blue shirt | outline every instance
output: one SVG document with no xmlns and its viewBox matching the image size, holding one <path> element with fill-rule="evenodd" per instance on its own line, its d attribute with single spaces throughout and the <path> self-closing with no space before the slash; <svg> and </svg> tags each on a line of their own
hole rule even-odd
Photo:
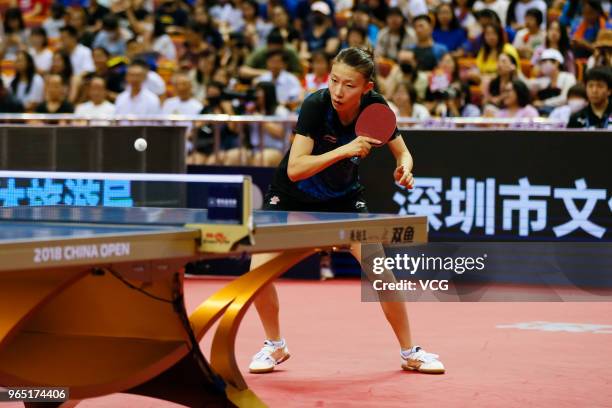
<svg viewBox="0 0 612 408">
<path fill-rule="evenodd" d="M 433 38 L 435 42 L 445 45 L 449 51 L 454 51 L 461 47 L 467 39 L 467 36 L 465 30 L 461 28 L 458 28 L 453 30 L 447 31 L 440 29 L 435 29 L 433 32 Z"/>
</svg>

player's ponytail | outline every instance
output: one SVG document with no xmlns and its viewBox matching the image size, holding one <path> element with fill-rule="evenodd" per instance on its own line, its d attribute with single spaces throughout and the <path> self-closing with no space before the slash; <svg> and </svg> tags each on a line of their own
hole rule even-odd
<svg viewBox="0 0 612 408">
<path fill-rule="evenodd" d="M 334 59 L 332 63 L 343 63 L 353 68 L 362 74 L 366 80 L 374 82 L 375 78 L 375 70 L 374 57 L 372 49 L 368 49 L 353 47 L 342 49 Z"/>
</svg>

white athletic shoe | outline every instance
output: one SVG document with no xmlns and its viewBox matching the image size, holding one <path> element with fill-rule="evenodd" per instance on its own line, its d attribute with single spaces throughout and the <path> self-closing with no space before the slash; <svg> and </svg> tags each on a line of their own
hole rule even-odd
<svg viewBox="0 0 612 408">
<path fill-rule="evenodd" d="M 282 346 L 275 346 L 273 342 L 266 340 L 264 342 L 264 347 L 256 354 L 254 356 L 249 366 L 249 371 L 252 373 L 267 373 L 274 370 L 275 366 L 287 360 L 291 356 L 284 340 Z"/>
<path fill-rule="evenodd" d="M 402 360 L 402 369 L 410 371 L 418 371 L 422 373 L 433 374 L 443 374 L 445 371 L 444 365 L 439 360 L 439 356 L 435 354 L 429 353 L 418 346 L 414 346 L 406 358 L 403 353 L 400 353 Z"/>
</svg>

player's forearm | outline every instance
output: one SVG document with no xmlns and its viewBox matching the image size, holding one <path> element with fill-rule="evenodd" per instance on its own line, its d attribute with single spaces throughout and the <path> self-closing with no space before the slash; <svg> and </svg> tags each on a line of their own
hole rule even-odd
<svg viewBox="0 0 612 408">
<path fill-rule="evenodd" d="M 289 160 L 287 173 L 290 180 L 294 182 L 308 178 L 316 174 L 335 163 L 347 157 L 341 149 L 336 149 L 320 155 L 303 155 Z"/>
<path fill-rule="evenodd" d="M 398 167 L 403 166 L 411 171 L 412 171 L 413 165 L 413 159 L 409 151 L 405 151 L 396 157 L 396 163 Z"/>
</svg>

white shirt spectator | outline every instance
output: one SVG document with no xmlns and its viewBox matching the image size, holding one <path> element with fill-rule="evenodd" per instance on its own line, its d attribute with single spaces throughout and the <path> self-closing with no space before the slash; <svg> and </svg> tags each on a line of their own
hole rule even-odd
<svg viewBox="0 0 612 408">
<path fill-rule="evenodd" d="M 140 92 L 134 97 L 132 97 L 129 89 L 123 92 L 117 97 L 115 105 L 115 114 L 126 115 L 132 114 L 137 115 L 154 115 L 160 113 L 160 102 L 158 97 L 154 93 L 143 87 Z"/>
<path fill-rule="evenodd" d="M 563 105 L 554 109 L 550 114 L 548 118 L 550 120 L 562 122 L 566 124 L 569 122 L 570 117 L 572 113 L 571 107 L 567 105 Z"/>
<path fill-rule="evenodd" d="M 244 24 L 241 10 L 237 9 L 229 2 L 223 5 L 216 5 L 210 8 L 209 13 L 212 18 L 222 24 L 220 25 L 227 24 L 230 28 L 230 32 L 238 31 Z"/>
<path fill-rule="evenodd" d="M 70 56 L 70 60 L 72 65 L 74 75 L 81 75 L 82 73 L 95 71 L 95 68 L 92 55 L 92 51 L 87 47 L 79 43 L 75 48 Z"/>
<path fill-rule="evenodd" d="M 576 84 L 576 79 L 574 75 L 564 71 L 560 71 L 557 78 L 556 88 L 561 89 L 561 94 L 557 96 L 549 98 L 543 101 L 545 106 L 556 107 L 566 104 L 568 91 L 572 86 Z M 548 88 L 551 82 L 550 77 L 541 77 L 529 80 L 530 87 L 536 92 Z"/>
<path fill-rule="evenodd" d="M 60 29 L 65 26 L 65 21 L 63 18 L 56 20 L 51 17 L 46 18 L 41 26 L 45 29 L 48 39 L 58 39 L 60 36 Z"/>
<path fill-rule="evenodd" d="M 24 105 L 43 102 L 44 98 L 44 94 L 45 86 L 43 78 L 40 75 L 36 74 L 33 77 L 29 90 L 27 90 L 27 83 L 19 82 L 17 86 L 16 91 L 13 96 L 20 101 Z M 10 82 L 6 82 L 6 86 L 10 91 Z"/>
<path fill-rule="evenodd" d="M 302 95 L 303 91 L 302 85 L 295 75 L 292 74 L 287 71 L 283 70 L 275 81 L 272 77 L 272 73 L 270 72 L 265 73 L 256 78 L 255 82 L 272 82 L 275 84 L 277 99 L 280 104 L 285 104 L 299 101 Z"/>
<path fill-rule="evenodd" d="M 37 51 L 30 47 L 29 52 L 33 59 L 37 70 L 39 71 L 48 72 L 51 68 L 53 56 L 53 52 L 47 48 L 43 49 L 40 53 L 36 52 Z"/>
<path fill-rule="evenodd" d="M 506 24 L 507 11 L 510 3 L 508 0 L 497 0 L 492 3 L 487 3 L 481 0 L 477 0 L 474 4 L 472 9 L 474 13 L 484 9 L 488 9 L 494 11 L 499 17 L 502 23 L 502 26 L 505 26 Z M 524 19 L 524 13 L 523 16 Z"/>
<path fill-rule="evenodd" d="M 177 52 L 176 47 L 173 42 L 169 35 L 163 34 L 154 40 L 152 47 L 153 51 L 157 52 L 164 58 L 173 61 L 177 59 Z"/>
<path fill-rule="evenodd" d="M 148 71 L 146 80 L 143 85 L 144 87 L 152 92 L 158 96 L 165 94 L 166 90 L 165 82 L 157 72 L 153 71 Z"/>
<path fill-rule="evenodd" d="M 167 99 L 163 104 L 162 113 L 166 114 L 181 115 L 197 115 L 202 111 L 203 106 L 197 99 L 191 98 L 185 101 L 181 100 L 178 96 Z"/>
<path fill-rule="evenodd" d="M 75 113 L 77 115 L 89 116 L 96 117 L 107 117 L 111 116 L 115 114 L 115 105 L 110 102 L 105 100 L 103 103 L 97 105 L 90 101 L 82 103 L 76 106 Z"/>
<path fill-rule="evenodd" d="M 412 115 L 409 117 L 413 119 L 422 120 L 429 119 L 431 115 L 428 110 L 424 105 L 418 103 L 414 103 L 412 107 Z M 396 105 L 391 102 L 388 102 L 389 106 L 395 114 L 399 118 L 399 109 Z"/>
<path fill-rule="evenodd" d="M 513 46 L 518 49 L 525 47 L 529 47 L 532 51 L 545 44 L 546 40 L 546 31 L 540 29 L 535 35 L 530 33 L 527 28 L 523 28 L 516 33 L 513 43 Z"/>
<path fill-rule="evenodd" d="M 250 138 L 251 144 L 255 150 L 259 149 L 261 141 L 260 130 L 262 130 L 263 135 L 263 148 L 270 148 L 282 151 L 284 151 L 284 145 L 285 143 L 283 139 L 278 139 L 269 134 L 263 127 L 256 124 L 250 124 Z M 278 105 L 274 113 L 275 116 L 287 117 L 290 113 L 288 109 L 282 105 Z"/>
<path fill-rule="evenodd" d="M 525 18 L 526 12 L 530 9 L 535 8 L 540 10 L 544 18 L 540 28 L 544 29 L 546 25 L 547 13 L 547 6 L 545 1 L 541 0 L 532 0 L 527 3 L 524 3 L 520 1 L 516 3 L 515 10 L 515 14 L 516 22 L 522 25 L 526 24 L 525 23 Z"/>
<path fill-rule="evenodd" d="M 391 0 L 390 4 L 391 8 L 396 6 L 400 8 L 404 16 L 410 20 L 417 16 L 421 15 L 425 15 L 429 13 L 429 11 L 425 0 Z"/>
</svg>

